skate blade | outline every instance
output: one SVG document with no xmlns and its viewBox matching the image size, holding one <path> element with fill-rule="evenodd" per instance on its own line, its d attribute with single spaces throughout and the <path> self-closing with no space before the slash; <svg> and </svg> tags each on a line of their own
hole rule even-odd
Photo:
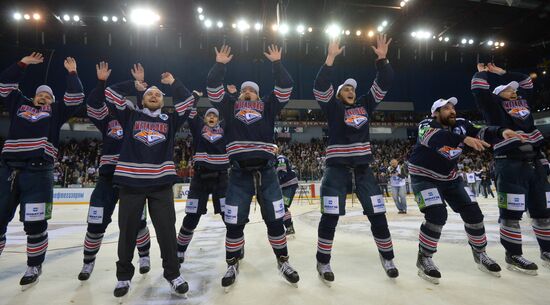
<svg viewBox="0 0 550 305">
<path fill-rule="evenodd" d="M 419 277 L 435 285 L 439 285 L 439 279 L 426 275 L 423 271 L 419 269 L 417 273 Z"/>
<path fill-rule="evenodd" d="M 39 280 L 38 278 L 35 282 L 25 285 L 21 285 L 21 291 L 25 291 L 33 287 L 37 284 L 38 284 Z"/>
<path fill-rule="evenodd" d="M 322 275 L 318 273 L 318 277 L 321 281 L 324 284 L 328 287 L 331 288 L 332 286 L 333 281 L 332 283 L 332 281 L 328 281 L 324 279 Z"/>
<path fill-rule="evenodd" d="M 187 296 L 187 292 L 182 294 L 180 294 L 174 291 L 172 291 L 171 294 L 177 297 L 182 299 L 186 299 L 188 298 Z"/>
<path fill-rule="evenodd" d="M 507 264 L 507 269 L 511 271 L 517 272 L 523 274 L 534 276 L 538 275 L 537 270 L 527 270 L 519 268 L 516 266 L 511 264 Z"/>
<path fill-rule="evenodd" d="M 542 264 L 542 266 L 550 269 L 550 261 L 543 261 Z"/>
<path fill-rule="evenodd" d="M 129 292 L 127 294 L 121 297 L 115 297 L 116 301 L 117 299 L 118 304 L 122 304 L 126 302 L 128 300 Z"/>
<path fill-rule="evenodd" d="M 501 276 L 500 272 L 496 272 L 488 270 L 486 267 L 481 264 L 478 264 L 478 269 L 485 273 L 487 273 L 495 277 L 500 278 Z"/>
<path fill-rule="evenodd" d="M 227 294 L 231 292 L 234 288 L 235 283 L 231 284 L 230 286 L 224 287 L 223 287 L 225 295 L 226 294 Z"/>
</svg>

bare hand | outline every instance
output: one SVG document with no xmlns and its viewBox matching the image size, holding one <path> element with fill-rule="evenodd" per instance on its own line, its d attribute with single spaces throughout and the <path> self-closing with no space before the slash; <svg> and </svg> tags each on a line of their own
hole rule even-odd
<svg viewBox="0 0 550 305">
<path fill-rule="evenodd" d="M 222 46 L 219 52 L 217 48 L 215 48 L 216 56 L 216 62 L 224 64 L 226 64 L 232 60 L 233 56 L 231 53 L 231 47 L 227 45 L 222 45 Z"/>
<path fill-rule="evenodd" d="M 487 66 L 483 63 L 478 63 L 477 66 L 478 72 L 480 72 L 489 71 Z"/>
<path fill-rule="evenodd" d="M 140 82 L 144 82 L 144 70 L 143 66 L 139 63 L 138 64 L 134 64 L 132 70 L 131 68 L 131 73 L 135 80 L 139 81 Z"/>
<path fill-rule="evenodd" d="M 339 39 L 335 39 L 330 42 L 328 46 L 327 53 L 327 58 L 325 62 L 326 66 L 332 66 L 334 62 L 334 59 L 344 51 L 345 47 L 345 46 L 340 47 L 340 41 Z"/>
<path fill-rule="evenodd" d="M 463 141 L 464 144 L 478 151 L 483 151 L 491 146 L 490 144 L 482 140 L 473 137 L 467 136 Z"/>
<path fill-rule="evenodd" d="M 498 67 L 493 63 L 489 63 L 487 66 L 489 72 L 494 73 L 500 75 L 502 75 L 506 73 L 507 72 L 503 69 L 499 67 Z"/>
<path fill-rule="evenodd" d="M 161 74 L 161 83 L 168 85 L 172 85 L 174 83 L 175 79 L 171 73 L 169 72 L 165 72 Z"/>
<path fill-rule="evenodd" d="M 272 44 L 273 45 L 268 46 L 268 52 L 264 52 L 264 55 L 272 62 L 278 61 L 282 59 L 281 58 L 282 49 L 280 48 L 276 45 Z"/>
<path fill-rule="evenodd" d="M 227 89 L 230 94 L 234 94 L 237 93 L 237 89 L 236 86 L 231 84 L 232 85 L 227 85 Z"/>
<path fill-rule="evenodd" d="M 513 138 L 518 138 L 521 142 L 525 142 L 525 140 L 521 135 L 510 129 L 506 129 L 502 132 L 502 136 L 505 140 Z"/>
<path fill-rule="evenodd" d="M 39 64 L 43 62 L 44 58 L 44 57 L 41 53 L 35 52 L 34 51 L 31 55 L 23 57 L 20 61 L 27 65 L 34 64 Z"/>
<path fill-rule="evenodd" d="M 148 87 L 148 84 L 145 82 L 141 82 L 136 80 L 134 83 L 135 85 L 136 90 L 140 92 L 146 91 Z"/>
<path fill-rule="evenodd" d="M 389 44 L 391 43 L 392 39 L 391 37 L 388 41 L 385 34 L 381 35 L 377 35 L 377 45 L 376 47 L 372 46 L 371 47 L 378 57 L 378 59 L 385 59 L 388 51 Z"/>
<path fill-rule="evenodd" d="M 64 62 L 64 66 L 67 70 L 69 72 L 76 72 L 77 68 L 76 60 L 75 59 L 71 57 L 67 57 Z"/>
<path fill-rule="evenodd" d="M 106 81 L 110 75 L 111 73 L 111 69 L 109 69 L 108 63 L 103 61 L 96 65 L 96 71 L 98 80 L 102 81 Z"/>
</svg>

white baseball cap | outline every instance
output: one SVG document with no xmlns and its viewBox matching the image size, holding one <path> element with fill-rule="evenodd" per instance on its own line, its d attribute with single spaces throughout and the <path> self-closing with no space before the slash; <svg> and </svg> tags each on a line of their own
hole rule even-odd
<svg viewBox="0 0 550 305">
<path fill-rule="evenodd" d="M 209 108 L 206 112 L 205 114 L 205 118 L 208 114 L 213 113 L 217 116 L 219 117 L 219 111 L 217 109 L 213 108 Z"/>
<path fill-rule="evenodd" d="M 454 105 L 455 105 L 459 102 L 458 101 L 456 97 L 452 97 L 448 99 L 446 99 L 440 98 L 433 103 L 431 109 L 431 113 L 432 117 L 433 117 L 435 113 L 440 107 L 444 106 L 449 103 L 451 103 Z"/>
<path fill-rule="evenodd" d="M 349 78 L 342 84 L 338 86 L 337 90 L 336 95 L 338 95 L 340 91 L 343 87 L 347 85 L 352 86 L 355 90 L 357 87 L 357 83 L 355 79 Z"/>
<path fill-rule="evenodd" d="M 515 81 L 512 81 L 506 85 L 502 85 L 497 87 L 493 90 L 493 94 L 498 95 L 503 91 L 509 88 L 516 90 L 519 88 L 519 83 Z"/>
<path fill-rule="evenodd" d="M 249 87 L 253 88 L 256 92 L 257 95 L 259 95 L 259 86 L 254 82 L 250 81 L 246 81 L 241 84 L 241 92 L 244 88 Z"/>
<path fill-rule="evenodd" d="M 144 91 L 143 95 L 147 94 L 150 90 L 157 90 L 162 94 L 160 95 L 165 96 L 165 93 L 159 89 L 159 88 L 155 86 L 152 86 L 148 88 Z"/>
<path fill-rule="evenodd" d="M 52 98 L 53 102 L 55 102 L 55 97 L 51 88 L 52 87 L 50 87 L 46 85 L 40 85 L 36 90 L 35 95 L 37 95 L 42 92 L 45 92 L 49 94 Z"/>
</svg>

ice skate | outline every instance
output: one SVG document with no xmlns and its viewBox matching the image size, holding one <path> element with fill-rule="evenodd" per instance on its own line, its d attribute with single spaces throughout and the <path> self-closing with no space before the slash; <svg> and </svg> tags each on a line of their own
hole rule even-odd
<svg viewBox="0 0 550 305">
<path fill-rule="evenodd" d="M 185 257 L 185 252 L 182 252 L 178 251 L 177 254 L 178 260 L 180 264 L 180 265 L 184 263 Z"/>
<path fill-rule="evenodd" d="M 431 283 L 435 284 L 439 284 L 439 279 L 441 278 L 441 274 L 433 261 L 431 256 L 427 256 L 420 252 L 419 251 L 417 259 L 418 276 Z"/>
<path fill-rule="evenodd" d="M 32 287 L 38 283 L 39 281 L 39 277 L 41 274 L 41 265 L 37 266 L 28 266 L 26 271 L 23 277 L 21 278 L 20 283 L 22 291 L 24 291 Z"/>
<path fill-rule="evenodd" d="M 176 278 L 170 281 L 169 282 L 171 287 L 171 291 L 174 295 L 182 297 L 186 297 L 186 293 L 187 293 L 189 289 L 189 285 L 188 284 L 182 276 L 181 275 Z"/>
<path fill-rule="evenodd" d="M 529 275 L 536 276 L 537 274 L 538 267 L 535 263 L 530 261 L 526 259 L 520 255 L 511 255 L 507 253 L 505 258 L 507 265 L 507 270 L 514 271 Z"/>
<path fill-rule="evenodd" d="M 95 261 L 92 261 L 92 262 L 84 264 L 81 271 L 78 276 L 78 279 L 81 281 L 87 281 L 91 275 L 91 274 L 93 271 L 95 265 Z"/>
<path fill-rule="evenodd" d="M 318 262 L 317 261 L 316 269 L 317 267 L 318 274 L 320 279 L 326 284 L 330 287 L 331 285 L 334 280 L 334 274 L 331 268 L 330 263 L 325 264 Z"/>
<path fill-rule="evenodd" d="M 393 262 L 393 260 L 388 260 L 384 258 L 380 255 L 380 260 L 383 267 L 388 277 L 393 278 L 397 278 L 399 275 L 398 269 L 395 266 Z"/>
<path fill-rule="evenodd" d="M 113 293 L 116 298 L 118 299 L 119 303 L 122 303 L 126 298 L 130 288 L 130 281 L 128 280 L 126 281 L 118 281 L 115 288 Z"/>
<path fill-rule="evenodd" d="M 479 269 L 484 272 L 488 273 L 496 277 L 500 277 L 501 275 L 500 276 L 501 267 L 494 260 L 489 257 L 485 251 L 483 252 L 478 252 L 474 250 L 472 250 L 474 260 L 478 266 L 478 270 Z"/>
<path fill-rule="evenodd" d="M 228 265 L 227 270 L 223 277 L 221 281 L 222 287 L 224 287 L 224 290 L 226 293 L 230 291 L 230 289 L 234 284 L 237 278 L 238 273 L 239 263 L 237 259 L 233 258 L 232 259 L 228 261 Z"/>
<path fill-rule="evenodd" d="M 286 236 L 287 238 L 291 238 L 294 239 L 295 237 L 295 231 L 293 225 L 289 225 L 291 226 L 287 227 L 286 232 Z"/>
<path fill-rule="evenodd" d="M 541 258 L 543 262 L 542 265 L 545 267 L 550 269 L 550 252 L 542 252 L 541 254 Z"/>
<path fill-rule="evenodd" d="M 288 260 L 288 256 L 280 256 L 277 260 L 278 268 L 281 274 L 285 279 L 287 281 L 294 286 L 297 287 L 297 283 L 299 280 L 299 276 L 296 270 L 289 264 Z"/>
<path fill-rule="evenodd" d="M 149 256 L 139 257 L 139 270 L 140 274 L 145 274 L 149 272 L 150 270 L 150 258 Z"/>
</svg>

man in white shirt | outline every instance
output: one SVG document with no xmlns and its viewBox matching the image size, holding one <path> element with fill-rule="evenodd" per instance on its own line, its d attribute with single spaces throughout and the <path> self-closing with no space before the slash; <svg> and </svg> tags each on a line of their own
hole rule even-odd
<svg viewBox="0 0 550 305">
<path fill-rule="evenodd" d="M 407 175 L 405 172 L 404 167 L 402 163 L 401 164 L 395 159 L 390 160 L 390 166 L 388 169 L 388 174 L 390 177 L 390 181 L 392 196 L 396 206 L 398 210 L 398 214 L 406 214 L 407 209 L 406 196 L 406 181 Z"/>
</svg>

